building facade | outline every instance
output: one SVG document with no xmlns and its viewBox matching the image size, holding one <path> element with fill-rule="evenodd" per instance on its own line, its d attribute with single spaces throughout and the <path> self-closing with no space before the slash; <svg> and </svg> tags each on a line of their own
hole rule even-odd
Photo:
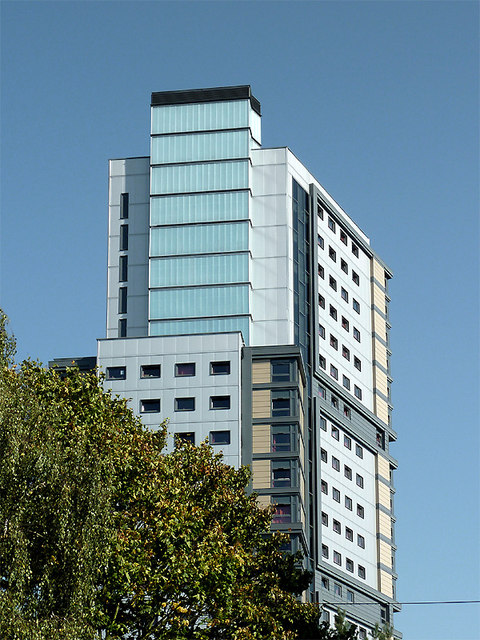
<svg viewBox="0 0 480 640">
<path fill-rule="evenodd" d="M 366 638 L 376 622 L 393 622 L 393 612 L 400 610 L 395 598 L 394 469 L 398 466 L 389 449 L 396 436 L 391 424 L 388 289 L 391 271 L 372 249 L 368 238 L 288 148 L 261 147 L 261 108 L 248 86 L 152 93 L 150 157 L 110 160 L 107 307 L 107 337 L 98 341 L 97 362 L 106 375 L 105 386 L 126 397 L 146 424 L 155 426 L 168 417 L 171 435 L 199 443 L 206 438 L 233 465 L 252 465 L 252 486 L 261 504 L 276 504 L 273 528 L 291 532 L 291 550 L 302 549 L 315 577 L 305 599 L 322 603 L 324 619 L 330 619 L 340 605 Z"/>
</svg>

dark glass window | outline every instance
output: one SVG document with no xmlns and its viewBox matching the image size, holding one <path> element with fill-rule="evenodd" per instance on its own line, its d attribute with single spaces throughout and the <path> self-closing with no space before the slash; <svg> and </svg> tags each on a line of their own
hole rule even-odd
<svg viewBox="0 0 480 640">
<path fill-rule="evenodd" d="M 319 336 L 324 339 L 325 339 L 325 327 L 323 325 L 319 324 Z"/>
<path fill-rule="evenodd" d="M 127 219 L 129 216 L 129 194 L 127 193 L 122 193 L 120 197 L 120 219 Z"/>
<path fill-rule="evenodd" d="M 361 370 L 361 361 L 358 357 L 354 356 L 354 364 L 355 368 L 357 368 L 360 372 Z"/>
<path fill-rule="evenodd" d="M 221 361 L 217 362 L 210 362 L 210 375 L 229 375 L 231 370 L 230 361 Z"/>
<path fill-rule="evenodd" d="M 271 451 L 274 452 L 290 451 L 294 449 L 293 435 L 292 431 L 295 427 L 288 425 L 272 425 L 271 430 Z"/>
<path fill-rule="evenodd" d="M 363 458 L 363 449 L 360 445 L 356 444 L 356 454 L 359 458 Z"/>
<path fill-rule="evenodd" d="M 346 246 L 347 244 L 347 234 L 342 230 L 340 230 L 340 239 Z"/>
<path fill-rule="evenodd" d="M 349 541 L 353 541 L 353 530 L 347 527 L 345 529 L 345 536 Z"/>
<path fill-rule="evenodd" d="M 195 363 L 176 363 L 175 366 L 175 377 L 184 377 L 195 376 Z"/>
<path fill-rule="evenodd" d="M 352 244 L 352 253 L 357 257 L 359 257 L 359 251 L 358 246 L 353 243 Z"/>
<path fill-rule="evenodd" d="M 230 401 L 230 396 L 211 396 L 210 399 L 210 409 L 217 410 L 226 410 L 230 409 L 231 402 Z"/>
<path fill-rule="evenodd" d="M 319 247 L 323 249 L 324 247 L 324 241 L 322 237 L 318 233 L 317 238 L 317 242 Z"/>
<path fill-rule="evenodd" d="M 333 231 L 335 234 L 336 228 L 336 224 L 334 220 L 330 217 L 328 219 L 328 225 L 329 229 Z"/>
<path fill-rule="evenodd" d="M 120 282 L 124 282 L 128 280 L 128 257 L 127 255 L 123 255 L 119 257 L 119 280 Z"/>
<path fill-rule="evenodd" d="M 189 443 L 193 445 L 195 444 L 195 433 L 193 432 L 179 432 L 174 435 L 175 446 L 183 442 L 185 442 Z"/>
<path fill-rule="evenodd" d="M 320 294 L 319 293 L 318 299 L 318 303 L 321 308 L 325 309 L 325 298 Z"/>
<path fill-rule="evenodd" d="M 161 378 L 161 366 L 153 364 L 151 365 L 142 365 L 140 368 L 140 378 Z"/>
<path fill-rule="evenodd" d="M 324 355 L 319 354 L 319 364 L 320 368 L 324 369 L 325 371 L 326 367 L 326 359 Z"/>
<path fill-rule="evenodd" d="M 140 401 L 140 409 L 141 413 L 156 413 L 160 411 L 160 399 L 146 399 Z"/>
<path fill-rule="evenodd" d="M 278 468 L 272 468 L 272 487 L 276 488 L 285 487 L 290 487 L 292 483 L 292 471 L 289 464 L 288 465 L 284 462 L 280 463 L 277 462 Z"/>
<path fill-rule="evenodd" d="M 120 226 L 120 250 L 128 250 L 128 225 L 125 224 Z"/>
<path fill-rule="evenodd" d="M 291 363 L 288 361 L 277 361 L 271 361 L 271 368 L 272 382 L 289 382 L 291 379 Z"/>
<path fill-rule="evenodd" d="M 275 510 L 272 521 L 273 523 L 278 524 L 288 523 L 292 522 L 292 508 L 289 497 L 288 502 L 280 502 L 280 498 L 277 498 L 278 502 L 275 505 Z"/>
<path fill-rule="evenodd" d="M 231 440 L 230 437 L 230 431 L 224 430 L 226 431 L 211 431 L 209 435 L 209 441 L 211 445 L 229 445 Z"/>
<path fill-rule="evenodd" d="M 329 284 L 331 288 L 335 291 L 337 291 L 337 281 L 331 275 L 329 278 Z"/>
<path fill-rule="evenodd" d="M 126 337 L 127 335 L 127 321 L 124 317 L 124 319 L 120 319 L 118 323 L 118 337 Z"/>
<path fill-rule="evenodd" d="M 322 448 L 321 451 L 321 459 L 323 462 L 327 462 L 328 460 L 328 454 L 326 450 Z"/>
<path fill-rule="evenodd" d="M 330 306 L 330 316 L 335 320 L 337 320 L 337 312 L 336 308 L 331 305 Z"/>
<path fill-rule="evenodd" d="M 350 572 L 353 572 L 354 570 L 354 564 L 352 560 L 348 558 L 346 560 L 346 570 Z"/>
<path fill-rule="evenodd" d="M 126 380 L 126 367 L 122 366 L 116 366 L 114 367 L 107 367 L 106 372 L 106 380 Z"/>
<path fill-rule="evenodd" d="M 362 391 L 358 386 L 354 385 L 354 395 L 360 400 L 362 400 Z"/>
<path fill-rule="evenodd" d="M 123 314 L 127 313 L 127 287 L 121 287 L 120 286 L 119 291 L 118 313 Z"/>
<path fill-rule="evenodd" d="M 341 290 L 341 296 L 344 301 L 348 302 L 349 297 L 348 292 L 347 290 L 342 287 Z"/>
<path fill-rule="evenodd" d="M 342 345 L 342 356 L 348 360 L 350 360 L 350 352 L 348 348 L 346 346 Z"/>
<path fill-rule="evenodd" d="M 329 247 L 329 256 L 335 263 L 336 261 L 336 252 L 330 245 Z"/>
<path fill-rule="evenodd" d="M 353 308 L 355 312 L 360 313 L 360 304 L 357 300 L 353 299 Z"/>
<path fill-rule="evenodd" d="M 176 412 L 187 411 L 195 411 L 195 397 L 183 397 L 181 398 L 175 398 L 175 404 L 174 409 Z"/>
</svg>

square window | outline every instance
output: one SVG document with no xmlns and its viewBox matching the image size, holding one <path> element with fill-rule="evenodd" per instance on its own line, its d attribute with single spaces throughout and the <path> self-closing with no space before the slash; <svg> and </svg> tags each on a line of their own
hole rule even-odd
<svg viewBox="0 0 480 640">
<path fill-rule="evenodd" d="M 340 230 L 340 238 L 341 242 L 347 245 L 347 234 L 342 230 Z"/>
<path fill-rule="evenodd" d="M 352 446 L 352 442 L 350 437 L 346 435 L 344 435 L 344 445 L 347 449 L 351 450 Z"/>
<path fill-rule="evenodd" d="M 360 314 L 360 304 L 357 300 L 353 299 L 353 307 L 354 311 Z"/>
<path fill-rule="evenodd" d="M 140 368 L 140 378 L 144 379 L 157 378 L 161 378 L 161 366 L 153 364 L 154 365 L 142 365 Z"/>
<path fill-rule="evenodd" d="M 353 573 L 354 571 L 354 565 L 353 560 L 352 560 L 348 558 L 346 560 L 346 570 Z"/>
<path fill-rule="evenodd" d="M 106 367 L 106 380 L 126 380 L 126 366 L 115 366 L 113 367 Z"/>
<path fill-rule="evenodd" d="M 359 458 L 363 459 L 363 448 L 358 444 L 356 444 L 356 448 L 355 450 L 356 454 Z"/>
<path fill-rule="evenodd" d="M 329 555 L 329 549 L 327 545 L 323 544 L 322 545 L 322 556 L 327 559 L 328 559 Z"/>
<path fill-rule="evenodd" d="M 329 580 L 327 577 L 323 576 L 322 576 L 321 580 L 322 588 L 329 590 Z"/>
<path fill-rule="evenodd" d="M 332 494 L 333 500 L 334 500 L 339 503 L 340 501 L 340 492 L 338 489 L 334 488 L 332 490 Z"/>
<path fill-rule="evenodd" d="M 330 306 L 330 316 L 335 320 L 337 320 L 337 310 L 331 304 Z"/>
<path fill-rule="evenodd" d="M 357 535 L 357 544 L 359 547 L 364 549 L 365 547 L 365 539 L 362 535 L 358 534 Z"/>
<path fill-rule="evenodd" d="M 324 279 L 325 275 L 324 267 L 322 265 L 318 264 L 318 274 L 320 278 Z"/>
<path fill-rule="evenodd" d="M 342 257 L 341 262 L 341 267 L 342 271 L 343 271 L 348 274 L 348 264 Z"/>
<path fill-rule="evenodd" d="M 364 567 L 360 565 L 358 567 L 358 576 L 363 579 L 367 578 L 366 577 L 366 571 Z"/>
<path fill-rule="evenodd" d="M 344 473 L 345 477 L 349 480 L 352 480 L 353 475 L 352 470 L 351 468 L 346 465 L 344 467 Z"/>
<path fill-rule="evenodd" d="M 364 517 L 364 507 L 358 504 L 357 505 L 357 515 L 361 518 L 363 519 Z"/>
<path fill-rule="evenodd" d="M 176 446 L 184 441 L 193 445 L 195 444 L 195 433 L 193 432 L 179 432 L 174 434 L 174 441 Z"/>
<path fill-rule="evenodd" d="M 210 409 L 215 410 L 229 410 L 231 405 L 230 396 L 211 396 L 210 399 Z"/>
<path fill-rule="evenodd" d="M 272 487 L 276 488 L 285 487 L 291 487 L 292 476 L 291 468 L 286 466 L 281 467 L 272 469 Z"/>
<path fill-rule="evenodd" d="M 353 282 L 357 285 L 359 285 L 360 281 L 359 276 L 355 271 L 352 271 L 352 278 Z"/>
<path fill-rule="evenodd" d="M 331 275 L 329 278 L 329 284 L 331 288 L 335 291 L 337 291 L 337 281 Z"/>
<path fill-rule="evenodd" d="M 362 390 L 356 385 L 354 385 L 354 393 L 355 397 L 356 397 L 360 400 L 362 400 Z"/>
<path fill-rule="evenodd" d="M 319 324 L 319 336 L 323 339 L 325 339 L 325 327 L 323 325 Z"/>
<path fill-rule="evenodd" d="M 349 322 L 346 318 L 342 316 L 342 328 L 348 332 L 349 330 Z"/>
<path fill-rule="evenodd" d="M 226 430 L 224 431 L 210 431 L 209 438 L 209 443 L 212 445 L 229 445 L 231 441 L 231 436 L 230 431 Z"/>
<path fill-rule="evenodd" d="M 347 376 L 343 375 L 343 385 L 348 391 L 350 388 L 350 380 Z"/>
<path fill-rule="evenodd" d="M 331 403 L 332 407 L 333 407 L 338 410 L 339 406 L 339 401 L 337 397 L 333 395 L 331 397 Z"/>
<path fill-rule="evenodd" d="M 353 503 L 351 498 L 347 496 L 345 496 L 345 506 L 348 510 L 352 511 L 353 509 Z"/>
<path fill-rule="evenodd" d="M 335 533 L 341 534 L 341 523 L 337 520 L 333 520 L 333 529 Z"/>
<path fill-rule="evenodd" d="M 272 398 L 272 416 L 276 417 L 277 416 L 286 416 L 290 415 L 290 397 L 284 398 L 280 397 L 278 398 Z"/>
<path fill-rule="evenodd" d="M 321 483 L 321 491 L 326 495 L 328 495 L 328 484 L 326 481 L 322 480 Z"/>
<path fill-rule="evenodd" d="M 320 418 L 320 426 L 322 430 L 327 431 L 327 423 L 326 419 L 322 416 Z"/>
<path fill-rule="evenodd" d="M 279 502 L 275 504 L 275 511 L 273 517 L 272 522 L 276 524 L 281 524 L 288 523 L 292 522 L 292 513 L 291 504 L 286 502 L 282 503 Z"/>
<path fill-rule="evenodd" d="M 331 334 L 330 335 L 330 345 L 336 350 L 338 350 L 338 341 L 336 337 Z"/>
<path fill-rule="evenodd" d="M 176 363 L 175 366 L 175 377 L 188 377 L 195 376 L 195 363 Z"/>
<path fill-rule="evenodd" d="M 338 565 L 341 565 L 341 561 L 342 561 L 340 552 L 334 551 L 333 554 L 333 562 Z"/>
<path fill-rule="evenodd" d="M 346 419 L 351 419 L 351 409 L 346 405 L 343 406 L 343 411 L 344 417 L 348 418 Z"/>
<path fill-rule="evenodd" d="M 318 299 L 318 303 L 321 308 L 325 309 L 325 297 L 320 294 L 319 293 Z"/>
<path fill-rule="evenodd" d="M 322 525 L 327 526 L 328 526 L 328 514 L 327 514 L 324 512 L 322 512 Z"/>
<path fill-rule="evenodd" d="M 271 430 L 271 448 L 272 452 L 292 451 L 292 438 L 291 427 L 288 425 L 272 425 Z"/>
<path fill-rule="evenodd" d="M 347 590 L 347 602 L 352 603 L 354 603 L 354 592 L 350 590 Z M 347 562 L 348 564 L 348 559 Z M 353 567 L 352 570 L 353 572 Z"/>
<path fill-rule="evenodd" d="M 332 468 L 337 471 L 340 471 L 340 461 L 336 457 L 332 456 Z"/>
<path fill-rule="evenodd" d="M 361 340 L 360 331 L 356 328 L 354 326 L 353 331 L 353 335 L 354 339 L 356 339 L 359 343 Z"/>
<path fill-rule="evenodd" d="M 140 413 L 156 413 L 160 412 L 160 399 L 146 399 L 140 401 Z"/>
<path fill-rule="evenodd" d="M 340 584 L 334 583 L 334 592 L 335 596 L 340 597 L 342 596 L 342 588 Z"/>
<path fill-rule="evenodd" d="M 365 487 L 364 486 L 364 479 L 360 474 L 356 474 L 356 484 L 361 488 Z"/>
<path fill-rule="evenodd" d="M 353 541 L 353 530 L 347 527 L 345 529 L 345 536 L 347 540 L 352 541 Z"/>
<path fill-rule="evenodd" d="M 322 250 L 324 247 L 324 241 L 323 237 L 318 234 L 317 237 L 317 241 L 318 245 Z"/>
<path fill-rule="evenodd" d="M 326 368 L 326 359 L 323 355 L 319 355 L 319 365 L 321 368 L 325 370 Z"/>
<path fill-rule="evenodd" d="M 349 362 L 350 360 L 350 350 L 344 345 L 342 345 L 342 356 L 348 360 Z"/>
<path fill-rule="evenodd" d="M 336 252 L 330 245 L 329 247 L 329 256 L 335 263 L 336 261 Z"/>
<path fill-rule="evenodd" d="M 362 368 L 361 361 L 357 356 L 354 356 L 354 364 L 355 368 L 357 368 L 360 372 Z"/>
<path fill-rule="evenodd" d="M 229 375 L 231 371 L 230 361 L 220 361 L 216 362 L 210 362 L 210 375 Z"/>
<path fill-rule="evenodd" d="M 321 449 L 321 459 L 323 462 L 327 462 L 328 460 L 328 454 L 326 450 L 322 448 Z"/>
<path fill-rule="evenodd" d="M 332 437 L 338 441 L 339 439 L 339 429 L 336 427 L 332 425 L 331 429 L 331 433 Z"/>
<path fill-rule="evenodd" d="M 342 286 L 341 291 L 341 296 L 344 301 L 348 302 L 349 298 L 349 296 L 348 291 L 344 288 Z"/>
<path fill-rule="evenodd" d="M 358 259 L 359 255 L 359 251 L 358 246 L 353 243 L 352 244 L 352 252 Z"/>
<path fill-rule="evenodd" d="M 287 382 L 291 381 L 291 364 L 289 361 L 277 360 L 278 361 L 273 360 L 271 363 L 271 368 L 272 382 Z"/>
<path fill-rule="evenodd" d="M 195 397 L 183 397 L 181 398 L 175 398 L 174 409 L 176 412 L 189 411 L 195 411 Z"/>
<path fill-rule="evenodd" d="M 336 380 L 338 380 L 338 370 L 332 363 L 330 366 L 330 375 Z"/>
<path fill-rule="evenodd" d="M 328 225 L 329 229 L 335 233 L 336 229 L 336 224 L 334 220 L 330 217 L 328 219 Z"/>
</svg>

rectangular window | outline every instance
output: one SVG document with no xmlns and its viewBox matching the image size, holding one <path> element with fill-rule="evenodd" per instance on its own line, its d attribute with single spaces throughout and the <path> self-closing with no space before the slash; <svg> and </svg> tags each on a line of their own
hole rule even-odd
<svg viewBox="0 0 480 640">
<path fill-rule="evenodd" d="M 195 363 L 176 363 L 175 366 L 175 377 L 188 377 L 195 376 L 195 371 L 196 367 Z"/>
<path fill-rule="evenodd" d="M 331 304 L 330 306 L 330 316 L 335 320 L 337 320 L 337 310 Z"/>
<path fill-rule="evenodd" d="M 339 439 L 339 429 L 336 427 L 332 425 L 331 429 L 331 433 L 332 437 L 338 441 Z"/>
<path fill-rule="evenodd" d="M 319 293 L 318 299 L 318 303 L 321 308 L 325 309 L 325 298 L 320 294 Z"/>
<path fill-rule="evenodd" d="M 361 340 L 360 331 L 356 328 L 354 326 L 353 331 L 353 336 L 359 343 Z"/>
<path fill-rule="evenodd" d="M 176 412 L 189 411 L 195 411 L 195 397 L 183 397 L 181 398 L 175 398 L 174 409 Z"/>
<path fill-rule="evenodd" d="M 346 560 L 346 570 L 353 573 L 354 571 L 354 565 L 353 560 L 352 560 L 348 558 Z"/>
<path fill-rule="evenodd" d="M 352 603 L 354 603 L 354 592 L 350 590 L 347 590 L 347 602 Z M 348 564 L 348 559 L 347 562 Z M 352 570 L 353 572 L 353 567 Z M 352 564 L 353 566 L 353 563 Z"/>
<path fill-rule="evenodd" d="M 348 406 L 344 404 L 343 407 L 343 414 L 347 419 L 351 419 L 351 410 Z"/>
<path fill-rule="evenodd" d="M 341 242 L 347 245 L 347 234 L 342 230 L 340 230 L 340 238 Z"/>
<path fill-rule="evenodd" d="M 348 510 L 352 511 L 353 509 L 353 503 L 351 498 L 345 495 L 345 506 Z"/>
<path fill-rule="evenodd" d="M 385 448 L 385 435 L 383 431 L 377 429 L 376 438 L 377 445 L 383 449 Z"/>
<path fill-rule="evenodd" d="M 352 446 L 352 442 L 350 437 L 346 435 L 344 435 L 344 445 L 347 449 L 351 450 Z"/>
<path fill-rule="evenodd" d="M 338 370 L 332 363 L 330 366 L 330 375 L 336 380 L 338 380 Z"/>
<path fill-rule="evenodd" d="M 348 332 L 349 330 L 349 322 L 346 318 L 342 316 L 342 328 Z"/>
<path fill-rule="evenodd" d="M 289 501 L 291 499 L 286 498 L 284 503 L 280 497 L 276 498 L 277 502 L 275 505 L 275 511 L 273 517 L 272 522 L 276 524 L 281 524 L 288 523 L 292 522 L 292 507 Z"/>
<path fill-rule="evenodd" d="M 353 541 L 353 530 L 347 527 L 345 529 L 345 536 L 347 540 L 352 541 Z"/>
<path fill-rule="evenodd" d="M 146 399 L 140 401 L 140 413 L 156 413 L 160 412 L 160 399 Z"/>
<path fill-rule="evenodd" d="M 352 244 L 352 252 L 358 259 L 359 255 L 359 251 L 358 246 L 353 243 Z"/>
<path fill-rule="evenodd" d="M 342 286 L 341 291 L 341 295 L 342 299 L 348 303 L 349 297 L 348 291 L 344 288 Z"/>
<path fill-rule="evenodd" d="M 331 275 L 329 278 L 329 284 L 331 288 L 335 291 L 337 291 L 337 281 Z"/>
<path fill-rule="evenodd" d="M 360 565 L 358 567 L 358 576 L 363 579 L 367 578 L 366 577 L 366 571 L 364 567 Z"/>
<path fill-rule="evenodd" d="M 352 271 L 352 278 L 353 282 L 357 285 L 359 285 L 360 281 L 359 276 L 355 271 Z"/>
<path fill-rule="evenodd" d="M 326 610 L 323 610 L 322 613 L 322 622 L 326 622 L 326 623 L 330 624 L 330 612 Z"/>
<path fill-rule="evenodd" d="M 326 495 L 328 495 L 328 484 L 326 481 L 322 480 L 321 483 L 321 491 Z"/>
<path fill-rule="evenodd" d="M 328 460 L 328 454 L 326 450 L 322 448 L 321 449 L 321 459 L 323 462 L 327 462 Z"/>
<path fill-rule="evenodd" d="M 332 468 L 337 471 L 340 471 L 340 461 L 336 457 L 332 456 Z"/>
<path fill-rule="evenodd" d="M 176 446 L 181 443 L 184 442 L 191 443 L 189 444 L 195 445 L 195 433 L 193 432 L 179 432 L 174 434 L 174 441 Z"/>
<path fill-rule="evenodd" d="M 362 368 L 361 361 L 357 356 L 354 356 L 354 364 L 355 368 L 357 368 L 360 372 Z"/>
<path fill-rule="evenodd" d="M 328 514 L 327 514 L 324 512 L 322 512 L 322 525 L 327 526 L 328 526 Z"/>
<path fill-rule="evenodd" d="M 225 430 L 223 431 L 210 431 L 209 438 L 209 443 L 212 445 L 229 445 L 231 441 L 231 435 L 229 430 Z"/>
<path fill-rule="evenodd" d="M 356 454 L 359 458 L 363 459 L 363 448 L 358 444 L 356 444 Z"/>
<path fill-rule="evenodd" d="M 338 410 L 339 406 L 339 401 L 337 397 L 333 395 L 331 397 L 331 403 L 332 407 Z"/>
<path fill-rule="evenodd" d="M 350 380 L 347 376 L 343 375 L 343 385 L 348 391 L 350 388 Z"/>
<path fill-rule="evenodd" d="M 356 385 L 354 385 L 354 393 L 355 397 L 356 397 L 360 400 L 362 400 L 362 390 Z"/>
<path fill-rule="evenodd" d="M 335 263 L 336 261 L 336 252 L 330 245 L 329 247 L 329 256 Z"/>
<path fill-rule="evenodd" d="M 230 400 L 230 396 L 211 396 L 210 399 L 210 409 L 215 410 L 229 410 L 231 405 Z"/>
<path fill-rule="evenodd" d="M 362 535 L 358 534 L 357 535 L 357 544 L 359 547 L 364 549 L 365 547 L 365 539 Z"/>
<path fill-rule="evenodd" d="M 333 500 L 334 500 L 339 503 L 340 503 L 340 492 L 338 489 L 334 488 L 332 490 L 332 494 Z"/>
<path fill-rule="evenodd" d="M 359 628 L 358 635 L 359 640 L 366 640 L 367 636 L 367 633 L 365 628 Z"/>
<path fill-rule="evenodd" d="M 287 382 L 291 381 L 291 363 L 288 361 L 283 361 L 280 360 L 276 361 L 271 361 L 271 370 L 272 382 Z"/>
<path fill-rule="evenodd" d="M 219 361 L 217 362 L 210 362 L 210 375 L 229 375 L 231 371 L 230 365 L 230 361 Z"/>
<path fill-rule="evenodd" d="M 323 208 L 320 201 L 318 199 L 317 201 L 317 214 L 319 218 L 323 220 L 324 216 Z"/>
<path fill-rule="evenodd" d="M 112 367 L 106 367 L 106 380 L 126 380 L 126 367 L 122 366 L 116 366 Z"/>
<path fill-rule="evenodd" d="M 290 415 L 290 398 L 278 398 L 272 398 L 272 417 L 282 416 L 286 416 Z"/>
<path fill-rule="evenodd" d="M 342 271 L 344 271 L 347 275 L 348 273 L 348 264 L 342 257 L 341 262 L 341 267 Z"/>
<path fill-rule="evenodd" d="M 320 386 L 318 388 L 318 396 L 323 399 L 325 400 L 326 398 L 326 391 L 324 387 Z"/>
<path fill-rule="evenodd" d="M 364 479 L 361 475 L 357 473 L 356 476 L 356 484 L 361 488 L 365 487 L 364 486 Z"/>
<path fill-rule="evenodd" d="M 122 193 L 120 197 L 120 219 L 128 219 L 129 215 L 129 194 L 127 193 Z"/>
<path fill-rule="evenodd" d="M 328 559 L 329 555 L 329 549 L 327 545 L 323 544 L 322 545 L 322 557 Z"/>
<path fill-rule="evenodd" d="M 318 274 L 320 278 L 324 279 L 325 275 L 324 267 L 322 265 L 318 264 Z"/>
<path fill-rule="evenodd" d="M 322 576 L 321 580 L 322 588 L 329 590 L 329 580 L 327 577 L 323 576 Z"/>
<path fill-rule="evenodd" d="M 292 431 L 292 427 L 289 425 L 272 425 L 271 430 L 271 452 L 280 452 L 289 451 L 293 450 Z"/>
<path fill-rule="evenodd" d="M 357 300 L 353 299 L 353 307 L 354 311 L 360 314 L 360 304 Z"/>
<path fill-rule="evenodd" d="M 328 225 L 329 229 L 335 233 L 336 229 L 336 224 L 334 220 L 330 217 L 328 219 Z"/>
<path fill-rule="evenodd" d="M 342 561 L 340 552 L 334 551 L 333 554 L 333 562 L 338 565 L 341 565 L 341 561 Z"/>
<path fill-rule="evenodd" d="M 345 465 L 344 468 L 344 473 L 345 477 L 349 480 L 352 480 L 353 475 L 352 470 L 349 466 Z"/>
<path fill-rule="evenodd" d="M 319 336 L 323 339 L 325 339 L 325 327 L 323 325 L 319 324 Z"/>
<path fill-rule="evenodd" d="M 340 597 L 342 596 L 342 588 L 340 584 L 334 583 L 334 592 L 335 596 Z"/>
<path fill-rule="evenodd" d="M 325 371 L 326 367 L 326 359 L 323 355 L 319 354 L 319 364 L 320 368 L 324 369 Z"/>
<path fill-rule="evenodd" d="M 338 350 L 338 341 L 336 337 L 331 334 L 330 335 L 330 345 L 336 350 Z"/>
<path fill-rule="evenodd" d="M 324 241 L 323 237 L 318 234 L 317 237 L 317 241 L 318 245 L 322 250 L 324 247 Z"/>
<path fill-rule="evenodd" d="M 322 430 L 327 431 L 327 423 L 326 419 L 322 416 L 320 418 L 320 426 Z"/>
<path fill-rule="evenodd" d="M 119 290 L 118 314 L 123 314 L 127 313 L 127 287 L 120 287 Z"/>
<path fill-rule="evenodd" d="M 125 224 L 124 225 L 120 225 L 120 240 L 119 247 L 120 251 L 124 251 L 128 250 L 128 226 L 129 225 Z"/>
<path fill-rule="evenodd" d="M 342 356 L 348 360 L 349 362 L 350 360 L 350 352 L 348 348 L 344 345 L 342 345 Z"/>
<path fill-rule="evenodd" d="M 337 520 L 333 520 L 333 531 L 336 533 L 341 534 L 341 523 Z"/>
<path fill-rule="evenodd" d="M 128 256 L 126 255 L 121 255 L 119 258 L 119 281 L 122 282 L 126 282 L 128 279 Z"/>
<path fill-rule="evenodd" d="M 118 337 L 122 338 L 127 336 L 127 321 L 124 317 L 123 319 L 119 319 L 118 324 Z"/>
<path fill-rule="evenodd" d="M 161 365 L 157 365 L 153 364 L 154 365 L 142 365 L 140 368 L 140 378 L 144 379 L 155 378 L 161 378 Z"/>
<path fill-rule="evenodd" d="M 363 519 L 364 517 L 364 507 L 358 504 L 357 505 L 357 515 L 361 518 Z"/>
</svg>

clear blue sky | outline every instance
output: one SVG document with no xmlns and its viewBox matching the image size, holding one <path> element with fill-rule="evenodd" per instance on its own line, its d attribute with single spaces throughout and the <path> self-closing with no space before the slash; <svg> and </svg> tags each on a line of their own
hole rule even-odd
<svg viewBox="0 0 480 640">
<path fill-rule="evenodd" d="M 152 91 L 250 83 L 262 104 L 264 146 L 288 146 L 370 236 L 375 249 L 395 271 L 391 287 L 394 425 L 400 437 L 393 451 L 401 463 L 396 479 L 398 597 L 401 601 L 479 599 L 479 348 L 478 215 L 479 129 L 478 4 L 473 2 L 44 2 L 2 2 L 2 69 L 1 300 L 18 340 L 19 357 L 50 358 L 96 354 L 96 338 L 105 336 L 107 158 L 149 154 L 149 99 Z M 395 622 L 406 640 L 479 640 L 479 606 L 406 606 Z"/>
</svg>

